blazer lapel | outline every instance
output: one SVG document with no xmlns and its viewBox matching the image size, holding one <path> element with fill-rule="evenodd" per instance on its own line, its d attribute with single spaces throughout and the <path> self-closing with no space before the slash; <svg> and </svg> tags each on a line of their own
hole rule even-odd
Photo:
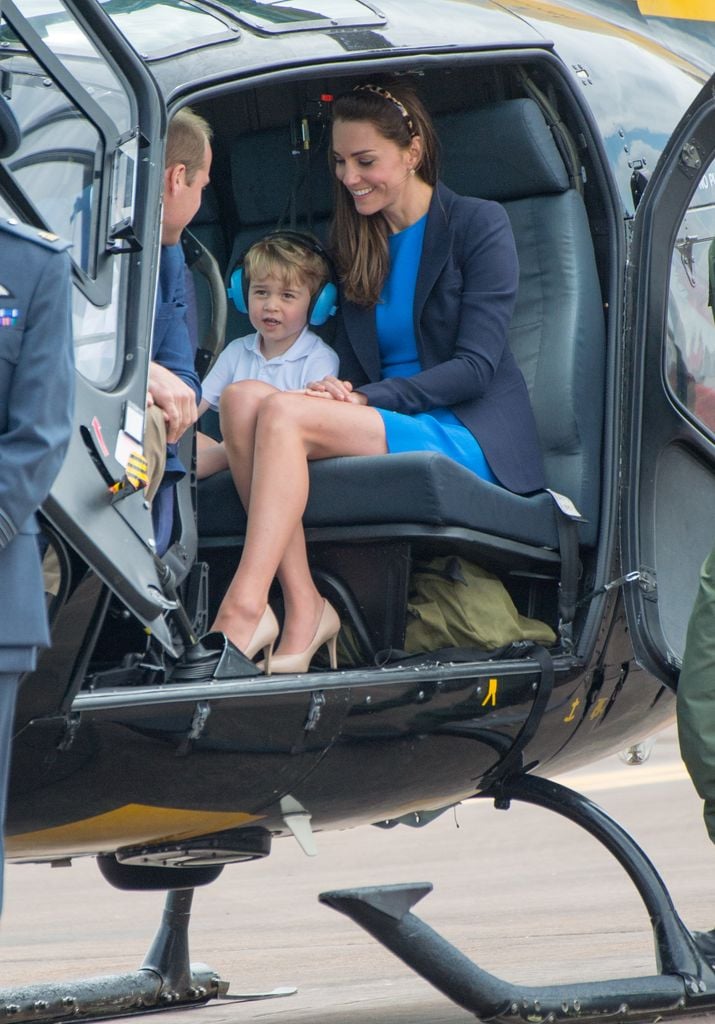
<svg viewBox="0 0 715 1024">
<path fill-rule="evenodd" d="M 381 365 L 377 335 L 374 308 L 362 307 L 349 303 L 345 303 L 342 311 L 348 338 L 369 382 L 378 382 L 381 378 Z"/>
<path fill-rule="evenodd" d="M 420 338 L 419 325 L 424 305 L 449 256 L 448 215 L 452 200 L 452 192 L 438 181 L 433 193 L 428 212 L 421 259 L 416 283 L 413 314 L 416 336 Z"/>
</svg>

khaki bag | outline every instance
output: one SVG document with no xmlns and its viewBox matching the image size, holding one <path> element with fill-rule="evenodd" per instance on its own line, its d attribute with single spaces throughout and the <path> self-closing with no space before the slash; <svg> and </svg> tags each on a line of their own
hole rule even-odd
<svg viewBox="0 0 715 1024">
<path fill-rule="evenodd" d="M 425 564 L 414 566 L 411 576 L 405 646 L 407 653 L 428 652 L 450 647 L 475 647 L 491 650 L 522 640 L 529 640 L 549 647 L 556 642 L 556 634 L 546 623 L 523 616 L 517 610 L 508 592 L 500 580 L 477 565 L 460 557 L 449 556 L 435 558 Z"/>
</svg>

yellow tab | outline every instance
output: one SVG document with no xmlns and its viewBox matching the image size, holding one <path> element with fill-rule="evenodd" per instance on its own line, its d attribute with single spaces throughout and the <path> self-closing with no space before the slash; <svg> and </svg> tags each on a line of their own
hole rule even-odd
<svg viewBox="0 0 715 1024">
<path fill-rule="evenodd" d="M 485 706 L 489 704 L 496 706 L 497 691 L 498 687 L 498 682 L 497 678 L 490 678 L 488 684 L 488 690 L 484 699 L 481 703 L 481 706 Z"/>
<path fill-rule="evenodd" d="M 47 241 L 54 242 L 58 240 L 60 236 L 54 233 L 48 231 L 42 230 L 38 230 L 38 237 L 42 238 Z"/>
<path fill-rule="evenodd" d="M 715 5 L 712 0 L 638 0 L 638 8 L 643 16 L 650 16 L 711 22 L 715 22 Z"/>
<path fill-rule="evenodd" d="M 568 716 L 564 717 L 563 722 L 568 723 L 574 721 L 577 709 L 581 703 L 580 698 L 574 698 L 571 703 L 570 712 Z"/>
</svg>

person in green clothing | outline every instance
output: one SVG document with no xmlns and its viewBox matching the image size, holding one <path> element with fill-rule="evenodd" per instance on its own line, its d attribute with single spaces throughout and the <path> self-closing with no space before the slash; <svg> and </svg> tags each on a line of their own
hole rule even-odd
<svg viewBox="0 0 715 1024">
<path fill-rule="evenodd" d="M 683 663 L 679 679 L 676 704 L 678 733 L 681 755 L 698 794 L 704 802 L 704 821 L 711 840 L 715 843 L 715 547 L 702 565 L 699 587 L 688 625 Z M 693 933 L 697 945 L 709 961 L 715 965 L 715 930 Z"/>
</svg>

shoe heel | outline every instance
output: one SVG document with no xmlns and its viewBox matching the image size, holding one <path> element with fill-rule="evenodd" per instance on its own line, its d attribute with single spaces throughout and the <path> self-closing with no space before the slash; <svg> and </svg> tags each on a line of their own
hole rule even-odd
<svg viewBox="0 0 715 1024">
<path fill-rule="evenodd" d="M 330 668 L 334 670 L 337 669 L 337 642 L 338 634 L 336 633 L 326 641 L 328 648 L 329 654 Z"/>
<path fill-rule="evenodd" d="M 263 669 L 264 674 L 267 676 L 271 676 L 271 662 L 273 651 L 274 641 L 272 641 L 263 648 L 263 656 L 264 654 L 263 662 L 260 664 Z"/>
</svg>

